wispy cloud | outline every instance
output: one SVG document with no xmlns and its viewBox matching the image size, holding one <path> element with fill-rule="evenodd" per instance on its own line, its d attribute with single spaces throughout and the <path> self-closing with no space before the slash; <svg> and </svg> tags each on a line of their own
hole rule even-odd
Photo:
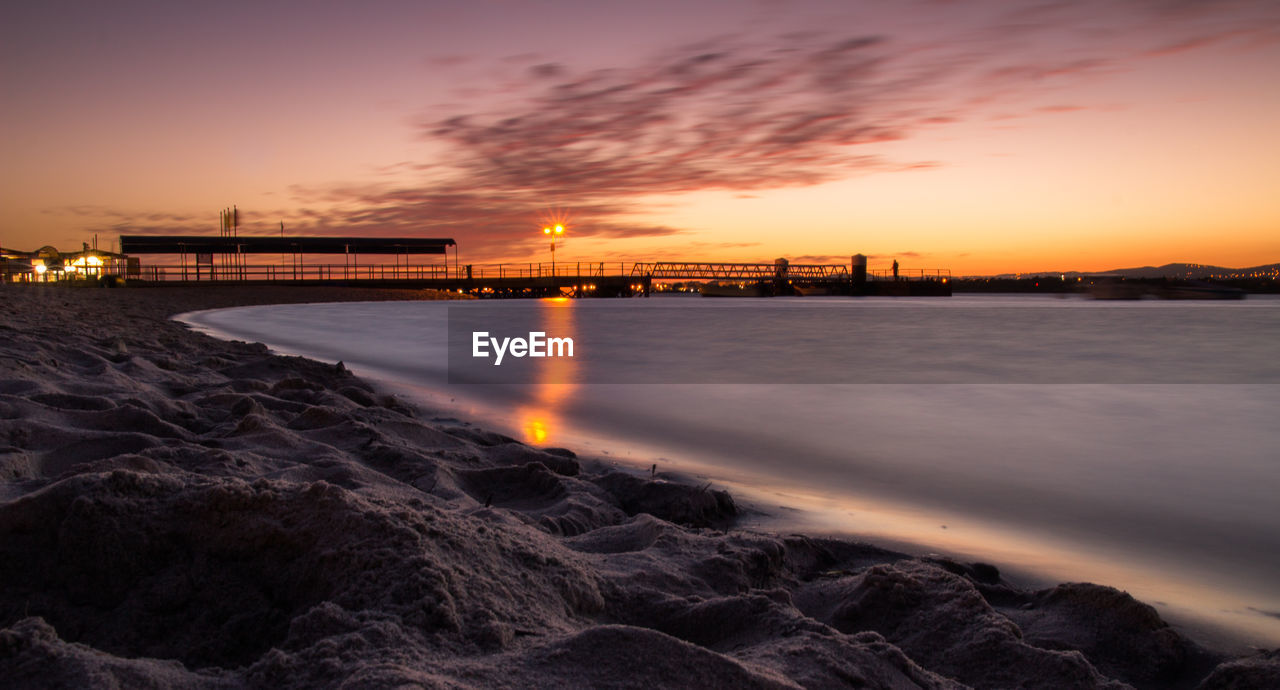
<svg viewBox="0 0 1280 690">
<path fill-rule="evenodd" d="M 1122 5 L 1087 1 L 1008 5 L 975 4 L 987 13 L 967 12 L 968 24 L 917 35 L 892 31 L 814 32 L 765 38 L 728 37 L 667 49 L 632 64 L 583 71 L 539 53 L 490 59 L 492 82 L 466 84 L 467 104 L 419 123 L 419 136 L 444 147 L 440 160 L 399 163 L 382 173 L 402 180 L 415 173 L 421 182 L 294 189 L 298 208 L 279 212 L 292 232 L 315 234 L 377 234 L 457 237 L 475 257 L 516 256 L 542 243 L 531 231 L 539 210 L 553 202 L 573 209 L 576 237 L 621 238 L 680 236 L 681 228 L 635 222 L 658 196 L 720 189 L 745 198 L 769 189 L 817 184 L 865 172 L 891 172 L 943 165 L 941 161 L 887 159 L 880 144 L 914 136 L 927 129 L 1002 114 L 1067 113 L 1099 104 L 1045 105 L 1044 93 L 1163 56 L 1235 42 L 1275 40 L 1279 21 L 1274 4 L 1148 0 Z M 449 55 L 431 61 L 439 69 L 463 68 L 485 62 L 474 56 Z M 135 230 L 172 227 L 180 219 L 140 218 Z M 955 5 L 925 2 L 925 12 L 944 12 Z"/>
<path fill-rule="evenodd" d="M 836 178 L 847 169 L 877 164 L 877 158 L 858 149 L 862 145 L 900 138 L 913 123 L 894 114 L 904 96 L 901 80 L 885 69 L 887 52 L 880 37 L 857 37 L 808 46 L 741 46 L 715 42 L 674 51 L 640 67 L 573 74 L 561 66 L 539 65 L 531 69 L 532 92 L 522 104 L 505 112 L 463 114 L 427 125 L 425 135 L 452 144 L 462 173 L 485 186 L 530 191 L 552 196 L 629 196 L 719 189 L 746 190 L 812 184 Z"/>
</svg>

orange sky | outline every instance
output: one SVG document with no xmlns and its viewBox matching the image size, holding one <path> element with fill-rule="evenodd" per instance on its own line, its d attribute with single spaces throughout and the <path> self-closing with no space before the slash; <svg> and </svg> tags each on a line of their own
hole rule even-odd
<svg viewBox="0 0 1280 690">
<path fill-rule="evenodd" d="M 559 260 L 630 259 L 770 260 L 778 256 L 839 261 L 858 251 L 878 261 L 971 274 L 1048 270 L 1097 270 L 1181 261 L 1240 267 L 1280 261 L 1280 88 L 1280 6 L 1270 2 L 1015 3 L 922 1 L 909 3 L 754 2 L 650 3 L 641 8 L 579 2 L 367 3 L 358 8 L 314 8 L 310 3 L 183 5 L 139 1 L 108 9 L 90 3 L 20 8 L 0 29 L 2 147 L 0 245 L 76 247 L 97 233 L 104 249 L 121 233 L 216 233 L 219 208 L 238 203 L 245 233 L 277 231 L 282 220 L 291 233 L 456 237 L 463 263 L 549 259 L 537 222 L 549 208 L 566 209 L 573 221 L 556 254 Z"/>
</svg>

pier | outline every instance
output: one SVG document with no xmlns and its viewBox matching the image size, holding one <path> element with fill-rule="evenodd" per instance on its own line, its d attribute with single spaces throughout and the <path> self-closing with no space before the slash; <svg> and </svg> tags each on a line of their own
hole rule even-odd
<svg viewBox="0 0 1280 690">
<path fill-rule="evenodd" d="M 577 261 L 480 264 L 460 264 L 455 240 L 448 238 L 240 237 L 230 236 L 122 236 L 119 253 L 78 273 L 64 266 L 42 265 L 40 271 L 31 271 L 28 278 L 40 282 L 88 282 L 145 287 L 185 285 L 328 285 L 445 290 L 495 298 L 563 296 L 588 297 L 648 296 L 657 284 L 675 281 L 713 281 L 751 285 L 766 295 L 914 296 L 951 295 L 950 272 L 944 269 L 866 271 L 865 257 L 852 255 L 850 264 L 792 264 L 783 259 L 770 263 L 724 263 L 681 261 Z M 159 257 L 160 261 L 143 263 L 142 257 Z M 261 261 L 270 255 L 276 262 Z"/>
</svg>

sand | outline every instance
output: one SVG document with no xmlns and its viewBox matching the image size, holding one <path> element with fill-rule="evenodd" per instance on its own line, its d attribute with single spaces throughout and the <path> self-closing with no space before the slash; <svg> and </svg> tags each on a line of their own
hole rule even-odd
<svg viewBox="0 0 1280 690">
<path fill-rule="evenodd" d="M 1280 688 L 1280 654 L 1273 651 L 1232 659 L 1197 646 L 1161 620 L 1153 608 L 1106 586 L 1076 583 L 1031 592 L 1010 585 L 994 565 L 904 554 L 852 541 L 735 530 L 736 504 L 722 491 L 578 457 L 570 450 L 535 448 L 385 394 L 338 366 L 271 354 L 264 345 L 214 340 L 168 319 L 174 313 L 244 304 L 420 298 L 419 293 L 338 288 L 104 289 L 0 286 L 0 685 L 7 687 L 453 687 Z"/>
</svg>

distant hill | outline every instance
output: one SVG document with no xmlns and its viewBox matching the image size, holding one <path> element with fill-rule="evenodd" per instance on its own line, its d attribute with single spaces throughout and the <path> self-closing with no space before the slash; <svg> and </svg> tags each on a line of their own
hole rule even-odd
<svg viewBox="0 0 1280 690">
<path fill-rule="evenodd" d="M 1083 277 L 1104 276 L 1121 276 L 1127 278 L 1160 278 L 1164 277 L 1196 280 L 1211 279 L 1232 279 L 1263 278 L 1280 279 L 1280 263 L 1276 263 L 1245 268 L 1234 268 L 1192 263 L 1171 263 L 1156 267 L 1150 266 L 1117 269 L 1097 272 L 1054 271 L 1029 272 L 1017 274 L 1000 274 L 994 278 L 1023 278 L 1042 275 L 1049 276 Z"/>
<path fill-rule="evenodd" d="M 1129 278 L 1159 278 L 1163 277 L 1193 279 L 1219 278 L 1224 279 L 1235 279 L 1255 277 L 1274 277 L 1280 273 L 1280 263 L 1244 268 L 1231 268 L 1201 264 L 1181 263 L 1170 263 L 1162 266 L 1118 269 L 1104 273 L 1108 275 L 1119 275 Z"/>
</svg>

